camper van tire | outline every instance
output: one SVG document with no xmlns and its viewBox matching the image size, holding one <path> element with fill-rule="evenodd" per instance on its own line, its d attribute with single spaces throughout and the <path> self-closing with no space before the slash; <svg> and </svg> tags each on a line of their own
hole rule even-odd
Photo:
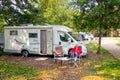
<svg viewBox="0 0 120 80">
<path fill-rule="evenodd" d="M 24 57 L 28 57 L 29 53 L 27 50 L 22 50 L 22 52 L 21 52 Z"/>
</svg>

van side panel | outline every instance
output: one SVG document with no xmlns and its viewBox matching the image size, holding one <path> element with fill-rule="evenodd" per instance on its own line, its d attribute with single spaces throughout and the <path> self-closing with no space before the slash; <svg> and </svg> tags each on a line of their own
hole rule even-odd
<svg viewBox="0 0 120 80">
<path fill-rule="evenodd" d="M 39 34 L 40 36 L 40 31 L 39 33 L 40 29 L 23 29 L 24 33 L 25 34 L 27 34 L 23 37 L 26 37 L 26 43 L 24 45 L 23 49 L 27 49 L 30 53 L 35 54 L 40 54 L 40 39 L 39 41 L 40 37 Z"/>
<path fill-rule="evenodd" d="M 5 49 L 4 47 L 5 52 L 15 52 L 20 53 L 22 47 L 25 43 L 26 38 L 24 38 L 25 34 L 24 36 L 21 29 L 20 30 L 14 29 L 5 29 L 4 34 L 5 32 Z"/>
<path fill-rule="evenodd" d="M 42 54 L 41 51 L 41 49 L 44 50 L 44 54 L 42 55 L 52 54 L 53 50 L 53 32 L 52 28 L 43 28 L 45 27 L 37 28 L 29 28 L 27 27 L 23 28 L 19 27 L 21 28 L 15 27 L 17 28 L 10 27 L 9 28 L 5 28 L 5 32 L 4 30 L 5 36 L 5 46 L 4 51 L 6 52 L 17 53 L 21 53 L 22 50 L 29 50 L 27 51 L 31 54 Z M 42 33 L 41 35 L 41 31 L 45 31 L 45 35 L 46 35 L 45 37 Z M 43 38 L 43 37 L 40 36 L 44 36 L 44 37 L 44 39 L 42 40 L 39 39 Z M 44 48 L 41 48 L 42 47 Z"/>
</svg>

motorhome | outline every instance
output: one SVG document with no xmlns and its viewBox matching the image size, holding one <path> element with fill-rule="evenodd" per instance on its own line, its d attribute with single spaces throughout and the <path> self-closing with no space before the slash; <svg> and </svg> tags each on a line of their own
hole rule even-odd
<svg viewBox="0 0 120 80">
<path fill-rule="evenodd" d="M 26 26 L 8 26 L 4 27 L 4 33 L 5 41 L 4 50 L 5 52 L 16 53 L 20 53 L 24 55 L 25 56 L 29 56 L 27 55 L 32 54 L 49 55 L 53 55 L 55 48 L 55 46 L 59 46 L 58 45 L 62 46 L 65 54 L 68 55 L 70 50 L 74 47 L 74 46 L 77 41 L 82 48 L 82 52 L 83 51 L 82 55 L 87 55 L 87 49 L 83 42 L 81 41 L 79 41 L 79 42 L 74 39 L 69 33 L 70 32 L 72 32 L 72 29 L 65 26 L 59 25 L 38 25 L 36 26 L 32 25 L 28 25 Z"/>
</svg>

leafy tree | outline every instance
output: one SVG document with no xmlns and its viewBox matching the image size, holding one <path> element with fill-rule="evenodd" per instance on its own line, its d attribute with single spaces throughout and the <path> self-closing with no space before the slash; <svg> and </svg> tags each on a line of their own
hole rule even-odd
<svg viewBox="0 0 120 80">
<path fill-rule="evenodd" d="M 2 22 L 0 22 L 0 32 L 3 32 L 4 28 L 4 23 Z"/>
<path fill-rule="evenodd" d="M 39 14 L 43 13 L 42 14 L 41 16 L 43 17 L 40 17 L 44 20 L 41 22 L 45 23 L 52 24 L 58 24 L 70 26 L 71 24 L 72 26 L 71 21 L 72 16 L 71 13 L 72 15 L 72 10 L 70 9 L 68 4 L 68 0 L 41 0 L 39 3 L 38 8 L 39 6 Z"/>
<path fill-rule="evenodd" d="M 103 31 L 110 30 L 112 27 L 112 29 L 116 29 L 118 28 L 120 24 L 119 19 L 120 21 L 120 0 L 88 0 L 90 1 L 86 0 L 73 0 L 75 1 L 74 3 L 80 8 L 75 9 L 77 10 L 81 13 L 80 14 L 79 16 L 75 16 L 76 19 L 74 19 L 75 25 L 77 24 L 77 25 L 78 27 L 75 28 L 79 29 L 77 28 L 86 30 L 88 31 L 95 30 L 99 33 L 99 35 L 98 49 L 97 53 L 100 53 L 101 42 L 101 38 L 103 33 Z M 82 25 L 80 26 L 78 26 L 78 25 Z M 75 3 L 76 2 L 78 3 Z M 78 22 L 75 22 L 76 21 Z"/>
<path fill-rule="evenodd" d="M 0 5 L 1 7 L 0 13 L 0 17 L 2 17 L 2 21 L 6 23 L 8 24 L 6 25 L 16 25 L 32 23 L 35 24 L 46 24 L 44 23 L 53 24 L 59 24 L 63 25 L 72 26 L 72 21 L 71 23 L 72 15 L 72 11 L 69 7 L 68 2 L 68 0 L 6 0 L 8 1 L 2 0 Z"/>
<path fill-rule="evenodd" d="M 3 17 L 4 16 L 0 14 L 0 32 L 3 32 L 4 21 Z"/>
<path fill-rule="evenodd" d="M 119 7 L 120 3 L 120 0 L 97 0 L 98 5 L 92 8 L 92 12 L 90 13 L 94 14 L 93 17 L 95 17 L 95 21 L 96 19 L 95 23 L 98 25 L 96 25 L 98 28 L 99 36 L 98 49 L 97 53 L 100 53 L 101 42 L 101 38 L 104 30 L 110 30 L 111 28 L 115 29 L 119 28 L 119 24 L 120 24 L 119 20 L 120 20 L 119 16 L 120 16 L 119 14 L 120 10 L 120 5 Z"/>
<path fill-rule="evenodd" d="M 0 7 L 1 5 L 0 12 L 0 18 L 1 16 L 3 18 L 3 22 L 6 22 L 8 26 L 9 25 L 16 25 L 28 23 L 35 22 L 33 21 L 34 19 L 36 13 L 37 15 L 37 10 L 36 9 L 32 3 L 36 2 L 36 0 L 1 0 L 1 2 Z"/>
</svg>

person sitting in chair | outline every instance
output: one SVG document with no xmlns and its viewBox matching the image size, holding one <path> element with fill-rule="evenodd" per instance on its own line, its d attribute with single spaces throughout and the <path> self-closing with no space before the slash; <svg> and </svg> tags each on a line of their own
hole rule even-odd
<svg viewBox="0 0 120 80">
<path fill-rule="evenodd" d="M 77 58 L 79 58 L 82 52 L 82 50 L 80 46 L 79 46 L 77 42 L 74 47 L 75 48 L 71 48 L 73 49 L 69 52 L 72 54 L 70 56 L 72 59 L 73 57 L 76 62 Z"/>
</svg>

